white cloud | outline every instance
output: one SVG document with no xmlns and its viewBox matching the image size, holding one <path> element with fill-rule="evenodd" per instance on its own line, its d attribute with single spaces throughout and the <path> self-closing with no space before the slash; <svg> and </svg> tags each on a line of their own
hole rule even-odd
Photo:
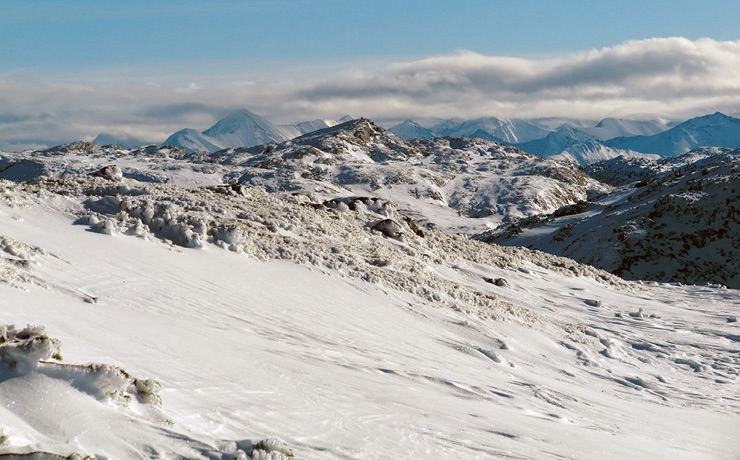
<svg viewBox="0 0 740 460">
<path fill-rule="evenodd" d="M 721 42 L 710 39 L 658 38 L 621 43 L 617 46 L 545 58 L 486 56 L 470 51 L 403 62 L 387 63 L 335 63 L 299 68 L 273 68 L 260 75 L 257 71 L 202 74 L 183 74 L 182 78 L 158 75 L 150 70 L 134 79 L 130 70 L 124 76 L 99 74 L 75 80 L 39 80 L 23 74 L 0 78 L 0 141 L 20 143 L 52 143 L 92 137 L 103 131 L 123 131 L 139 138 L 160 141 L 176 130 L 186 127 L 204 129 L 231 110 L 245 107 L 277 122 L 285 123 L 350 114 L 382 120 L 407 118 L 500 116 L 505 117 L 559 116 L 593 118 L 652 114 L 677 120 L 718 110 L 736 114 L 740 108 L 740 41 Z"/>
</svg>

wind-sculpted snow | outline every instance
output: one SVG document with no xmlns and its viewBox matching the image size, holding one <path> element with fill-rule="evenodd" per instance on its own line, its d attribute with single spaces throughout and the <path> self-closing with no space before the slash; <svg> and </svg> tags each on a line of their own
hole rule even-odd
<svg viewBox="0 0 740 460">
<path fill-rule="evenodd" d="M 95 232 L 162 239 L 177 246 L 197 248 L 210 244 L 261 259 L 287 259 L 298 263 L 315 265 L 370 282 L 417 295 L 429 300 L 484 317 L 515 318 L 529 322 L 536 321 L 536 315 L 494 295 L 472 290 L 437 275 L 438 267 L 454 267 L 462 262 L 480 264 L 503 270 L 516 270 L 527 265 L 542 266 L 574 276 L 589 276 L 613 286 L 622 288 L 626 285 L 617 278 L 595 269 L 545 254 L 514 248 L 500 248 L 472 241 L 463 236 L 449 236 L 437 230 L 422 228 L 409 218 L 398 212 L 393 204 L 379 198 L 362 197 L 315 201 L 303 194 L 270 194 L 258 188 L 235 185 L 193 189 L 128 182 L 101 173 L 82 177 L 50 179 L 23 186 L 27 192 L 36 193 L 42 191 L 80 197 L 84 209 L 75 223 L 87 225 Z M 319 246 L 326 246 L 329 251 L 316 251 Z M 112 166 L 105 171 L 118 169 Z"/>
<path fill-rule="evenodd" d="M 41 248 L 35 247 L 31 247 L 19 241 L 0 235 L 0 283 L 20 288 L 29 283 L 44 284 L 34 276 L 29 269 L 34 261 L 47 253 Z"/>
</svg>

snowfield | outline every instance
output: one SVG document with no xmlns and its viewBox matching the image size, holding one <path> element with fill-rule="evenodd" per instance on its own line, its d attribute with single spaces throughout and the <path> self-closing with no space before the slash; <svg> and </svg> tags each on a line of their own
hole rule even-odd
<svg viewBox="0 0 740 460">
<path fill-rule="evenodd" d="M 540 252 L 484 244 L 416 223 L 387 198 L 276 192 L 221 181 L 227 165 L 138 157 L 95 158 L 70 151 L 4 168 L 0 184 L 0 455 L 29 458 L 202 458 L 215 459 L 604 458 L 732 459 L 740 452 L 740 332 L 738 291 L 719 287 L 626 282 L 606 272 Z M 26 172 L 36 180 L 18 180 Z"/>
</svg>

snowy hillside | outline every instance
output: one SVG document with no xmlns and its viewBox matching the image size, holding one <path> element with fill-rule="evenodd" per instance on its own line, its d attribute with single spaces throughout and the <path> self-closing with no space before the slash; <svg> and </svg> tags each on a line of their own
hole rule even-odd
<svg viewBox="0 0 740 460">
<path fill-rule="evenodd" d="M 2 173 L 14 181 L 0 180 L 0 300 L 4 323 L 0 328 L 0 453 L 35 454 L 32 458 L 202 458 L 206 459 L 607 458 L 731 459 L 738 452 L 740 348 L 737 291 L 718 288 L 629 283 L 594 268 L 538 252 L 489 245 L 420 225 L 388 200 L 376 197 L 328 199 L 222 183 L 235 166 L 173 149 L 126 150 L 79 144 L 46 152 L 3 155 Z M 439 163 L 440 168 L 480 168 L 486 155 L 498 160 L 490 168 L 513 168 L 517 159 L 554 170 L 550 163 L 480 141 L 430 140 L 431 155 L 364 121 L 330 135 L 307 137 L 278 159 L 329 165 L 339 155 L 370 165 L 396 161 Z M 237 162 L 246 152 L 219 155 Z M 21 176 L 44 172 L 28 183 Z M 704 177 L 719 178 L 719 168 Z"/>
<path fill-rule="evenodd" d="M 549 216 L 532 217 L 481 236 L 483 240 L 510 245 L 522 245 L 569 257 L 604 269 L 629 279 L 643 279 L 698 284 L 714 283 L 740 289 L 740 259 L 736 256 L 739 246 L 740 224 L 737 187 L 740 182 L 740 151 L 711 148 L 657 161 L 618 159 L 591 168 L 593 176 L 618 184 L 625 178 L 639 180 L 597 201 L 561 210 Z"/>
<path fill-rule="evenodd" d="M 638 136 L 612 139 L 604 142 L 606 145 L 614 148 L 632 150 L 644 153 L 657 154 L 664 157 L 682 154 L 699 147 L 715 147 L 740 148 L 740 120 L 717 112 L 717 113 L 691 119 L 668 130 L 651 136 Z"/>
<path fill-rule="evenodd" d="M 448 120 L 431 127 L 426 128 L 411 120 L 407 120 L 389 129 L 404 139 L 428 139 L 447 136 L 467 138 L 476 138 L 511 144 L 531 154 L 546 157 L 554 157 L 583 165 L 587 165 L 622 156 L 632 157 L 642 155 L 638 152 L 606 146 L 602 141 L 620 136 L 632 136 L 658 133 L 667 129 L 666 123 L 658 120 L 646 121 L 625 120 L 611 118 L 602 120 L 594 126 L 585 121 L 558 119 L 526 120 L 504 120 L 493 118 L 483 118 L 475 120 L 459 121 Z"/>
<path fill-rule="evenodd" d="M 655 155 L 616 149 L 606 146 L 598 141 L 587 141 L 566 147 L 561 153 L 554 155 L 550 158 L 564 161 L 568 161 L 576 163 L 586 167 L 616 158 L 656 159 L 660 157 Z"/>
</svg>

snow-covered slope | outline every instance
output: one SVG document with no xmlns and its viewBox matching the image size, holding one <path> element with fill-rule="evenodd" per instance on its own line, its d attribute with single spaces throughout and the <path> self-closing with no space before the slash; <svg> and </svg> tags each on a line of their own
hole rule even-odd
<svg viewBox="0 0 740 460">
<path fill-rule="evenodd" d="M 240 110 L 230 114 L 218 121 L 215 125 L 203 132 L 204 135 L 215 140 L 222 148 L 230 146 L 251 146 L 287 140 L 302 134 L 299 130 L 293 127 L 277 126 L 260 116 L 247 110 Z"/>
<path fill-rule="evenodd" d="M 567 161 L 571 161 L 586 166 L 603 162 L 611 159 L 620 158 L 657 159 L 658 155 L 647 154 L 631 151 L 620 150 L 606 146 L 599 141 L 588 141 L 566 147 L 561 153 L 560 153 L 549 158 Z"/>
<path fill-rule="evenodd" d="M 603 142 L 608 146 L 620 149 L 634 150 L 639 152 L 657 154 L 664 157 L 685 153 L 698 147 L 717 147 L 740 148 L 740 119 L 727 116 L 721 113 L 717 113 L 691 119 L 668 130 L 651 136 L 638 136 L 613 139 Z"/>
<path fill-rule="evenodd" d="M 615 160 L 593 167 L 593 175 L 619 184 L 613 178 L 627 177 L 639 181 L 597 201 L 561 210 L 553 215 L 527 219 L 482 236 L 484 240 L 510 245 L 522 245 L 569 257 L 604 269 L 629 279 L 643 279 L 697 284 L 718 283 L 740 290 L 740 260 L 737 256 L 740 242 L 740 213 L 738 209 L 738 185 L 740 181 L 740 150 L 700 149 L 685 155 L 651 162 L 644 160 Z"/>
<path fill-rule="evenodd" d="M 736 318 L 740 306 L 736 291 L 705 287 L 629 284 L 596 269 L 542 253 L 492 246 L 417 225 L 388 201 L 376 198 L 317 200 L 303 194 L 273 193 L 234 184 L 196 186 L 226 165 L 205 164 L 174 150 L 128 152 L 90 149 L 51 152 L 38 158 L 51 175 L 28 183 L 0 181 L 0 299 L 4 325 L 0 327 L 0 454 L 36 452 L 34 459 L 94 455 L 98 458 L 316 459 L 437 458 L 623 458 L 730 459 L 738 452 L 740 348 Z M 126 178 L 152 167 L 175 177 L 155 184 Z M 416 157 L 410 152 L 377 146 L 378 155 Z M 116 162 L 88 175 L 82 169 L 107 160 Z M 323 142 L 354 146 L 338 135 Z M 358 128 L 371 141 L 383 135 Z"/>
<path fill-rule="evenodd" d="M 164 146 L 178 147 L 183 149 L 188 152 L 207 152 L 216 151 L 222 148 L 221 146 L 216 144 L 217 140 L 213 139 L 194 129 L 187 128 L 174 133 L 165 140 L 161 145 Z"/>
</svg>

